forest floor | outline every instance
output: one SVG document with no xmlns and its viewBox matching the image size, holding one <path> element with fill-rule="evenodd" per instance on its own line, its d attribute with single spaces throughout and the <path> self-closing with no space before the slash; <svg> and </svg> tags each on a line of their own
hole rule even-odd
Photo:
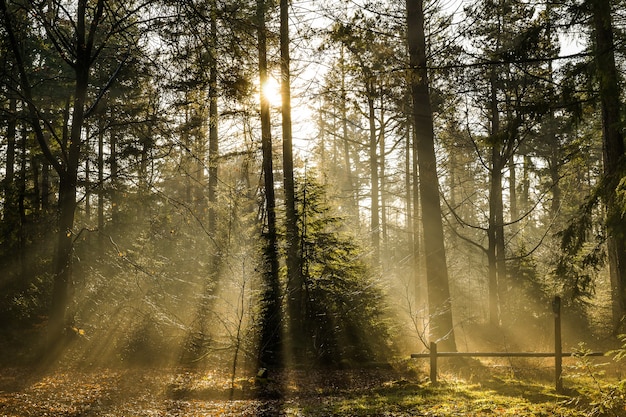
<svg viewBox="0 0 626 417">
<path fill-rule="evenodd" d="M 283 371 L 272 374 L 266 382 L 251 377 L 232 380 L 227 372 L 174 369 L 119 369 L 105 368 L 90 370 L 71 369 L 44 371 L 21 367 L 1 367 L 0 372 L 0 416 L 253 416 L 546 416 L 626 416 L 624 390 L 619 388 L 618 378 L 612 382 L 591 377 L 565 380 L 566 394 L 556 394 L 547 373 L 537 380 L 509 371 L 490 370 L 480 381 L 477 373 L 460 376 L 442 375 L 442 381 L 434 387 L 421 372 L 388 369 L 344 370 L 313 370 Z"/>
</svg>

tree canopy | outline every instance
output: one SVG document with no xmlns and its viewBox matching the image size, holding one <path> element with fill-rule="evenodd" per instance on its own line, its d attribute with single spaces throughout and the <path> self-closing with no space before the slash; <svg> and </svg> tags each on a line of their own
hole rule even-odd
<svg viewBox="0 0 626 417">
<path fill-rule="evenodd" d="M 235 375 L 241 369 L 308 365 L 339 366 L 390 361 L 438 341 L 445 350 L 491 345 L 541 350 L 546 338 L 526 338 L 526 331 L 546 335 L 551 321 L 549 301 L 561 296 L 572 331 L 569 342 L 606 340 L 618 345 L 626 314 L 626 281 L 623 75 L 625 66 L 623 2 L 615 0 L 549 2 L 506 0 L 443 3 L 422 0 L 329 2 L 198 0 L 169 1 L 51 0 L 42 1 L 0 0 L 0 325 L 0 347 L 25 360 L 70 356 L 78 362 L 198 365 L 217 362 Z M 272 79 L 280 90 L 269 92 Z"/>
</svg>

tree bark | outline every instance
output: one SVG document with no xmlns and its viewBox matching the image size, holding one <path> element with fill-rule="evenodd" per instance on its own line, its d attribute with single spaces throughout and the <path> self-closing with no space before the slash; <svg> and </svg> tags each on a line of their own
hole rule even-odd
<svg viewBox="0 0 626 417">
<path fill-rule="evenodd" d="M 420 189 L 419 166 L 418 162 L 417 145 L 418 138 L 415 129 L 414 120 L 410 121 L 411 130 L 410 135 L 412 152 L 411 157 L 412 195 L 413 200 L 412 204 L 412 251 L 413 285 L 416 305 L 421 309 L 427 305 L 427 296 L 426 292 L 427 286 L 427 280 L 423 271 L 423 264 L 422 260 L 423 254 L 423 235 L 421 225 Z M 411 106 L 411 119 L 413 119 L 412 108 Z"/>
<path fill-rule="evenodd" d="M 622 331 L 626 307 L 626 243 L 621 208 L 617 200 L 616 191 L 623 172 L 624 140 L 621 128 L 621 117 L 620 88 L 614 52 L 615 47 L 614 42 L 611 5 L 609 0 L 590 1 L 594 31 L 596 65 L 598 73 L 600 102 L 601 106 L 604 162 L 604 174 L 607 180 L 606 203 L 608 222 L 608 251 L 612 293 L 613 320 L 615 331 Z"/>
<path fill-rule="evenodd" d="M 386 171 L 385 148 L 386 147 L 385 140 L 385 124 L 384 120 L 385 116 L 384 107 L 384 101 L 382 91 L 381 92 L 381 98 L 380 103 L 381 107 L 380 114 L 380 127 L 378 137 L 378 143 L 380 159 L 379 167 L 379 189 L 380 201 L 379 205 L 380 209 L 380 229 L 382 236 L 383 249 L 387 246 L 388 240 L 387 215 L 386 196 Z"/>
<path fill-rule="evenodd" d="M 10 230 L 15 225 L 16 209 L 15 175 L 16 136 L 17 128 L 17 99 L 10 95 L 9 100 L 8 116 L 6 134 L 7 143 L 6 156 L 4 187 L 4 198 L 3 217 L 6 227 Z"/>
<path fill-rule="evenodd" d="M 118 159 L 117 155 L 118 151 L 118 136 L 115 127 L 111 127 L 109 133 L 109 141 L 110 153 L 109 157 L 110 183 L 109 195 L 111 204 L 111 225 L 113 226 L 113 230 L 120 225 L 120 210 L 119 206 L 120 202 L 118 188 L 119 190 L 119 174 Z"/>
<path fill-rule="evenodd" d="M 502 132 L 498 107 L 497 86 L 497 76 L 493 68 L 490 81 L 491 91 L 491 130 L 490 134 L 491 150 L 489 205 L 488 239 L 489 315 L 490 325 L 497 326 L 501 323 L 501 311 L 506 285 L 505 243 L 504 238 L 504 219 L 503 188 L 502 184 L 503 172 L 507 160 L 502 149 Z"/>
<path fill-rule="evenodd" d="M 218 198 L 217 193 L 218 185 L 219 165 L 218 108 L 218 83 L 217 50 L 218 37 L 217 28 L 217 5 L 214 0 L 211 4 L 212 9 L 210 12 L 210 42 L 211 48 L 209 55 L 210 62 L 209 87 L 209 138 L 208 161 L 209 165 L 208 172 L 208 231 L 211 236 L 215 237 L 217 232 L 217 224 L 218 220 L 217 209 L 217 204 Z M 217 274 L 220 258 L 218 253 L 219 249 L 216 247 L 211 260 L 211 269 L 210 273 L 213 275 Z"/>
<path fill-rule="evenodd" d="M 423 0 L 407 0 L 407 30 L 410 65 L 410 76 L 414 122 L 417 135 L 416 149 L 418 157 L 420 184 L 420 203 L 421 203 L 427 278 L 431 335 L 439 344 L 443 350 L 456 351 L 446 257 L 436 161 L 434 146 L 434 130 L 432 109 L 430 103 L 424 28 Z"/>
<path fill-rule="evenodd" d="M 509 183 L 510 218 L 510 222 L 515 222 L 519 217 L 519 213 L 517 191 L 517 172 L 515 160 L 514 155 L 511 155 L 508 161 Z"/>
<path fill-rule="evenodd" d="M 81 152 L 81 138 L 84 121 L 85 102 L 89 83 L 89 71 L 91 63 L 91 44 L 87 44 L 86 19 L 86 0 L 81 0 L 78 5 L 76 34 L 78 39 L 76 55 L 75 72 L 76 76 L 72 110 L 71 127 L 65 169 L 60 173 L 58 210 L 59 214 L 59 228 L 53 290 L 53 299 L 51 308 L 50 327 L 52 338 L 62 336 L 67 319 L 66 314 L 70 298 L 71 270 L 73 246 L 73 235 L 74 219 L 76 206 L 78 170 Z"/>
<path fill-rule="evenodd" d="M 346 75 L 344 55 L 344 45 L 341 45 L 340 54 L 340 75 L 341 79 L 340 84 L 340 96 L 341 116 L 342 130 L 343 148 L 345 168 L 345 179 L 344 181 L 347 195 L 349 195 L 349 204 L 350 210 L 353 214 L 357 223 L 359 218 L 358 203 L 358 199 L 355 194 L 355 188 L 357 187 L 354 183 L 353 179 L 352 166 L 350 155 L 350 147 L 348 129 L 347 98 L 346 87 L 345 85 Z"/>
<path fill-rule="evenodd" d="M 280 299 L 279 267 L 276 224 L 276 206 L 274 184 L 270 111 L 270 103 L 260 87 L 260 109 L 262 144 L 264 184 L 266 212 L 265 248 L 264 259 L 265 263 L 262 313 L 261 322 L 261 331 L 259 351 L 259 364 L 268 367 L 276 367 L 282 364 L 282 350 L 281 329 L 282 323 Z M 265 22 L 265 12 L 266 4 L 264 0 L 257 0 L 257 33 L 259 60 L 259 75 L 261 88 L 267 82 L 268 77 L 267 54 L 267 34 Z"/>
<path fill-rule="evenodd" d="M 103 241 L 104 223 L 105 225 L 104 206 L 105 201 L 104 188 L 104 120 L 101 118 L 98 125 L 98 151 L 97 158 L 98 180 L 97 207 L 97 222 L 99 233 L 98 241 L 100 246 Z"/>
<path fill-rule="evenodd" d="M 371 185 L 370 189 L 371 191 L 371 212 L 370 223 L 371 237 L 373 256 L 372 265 L 377 266 L 379 262 L 380 248 L 380 219 L 379 197 L 380 193 L 379 188 L 379 180 L 378 161 L 377 142 L 374 98 L 375 94 L 375 81 L 371 75 L 366 80 L 367 85 L 366 89 L 367 93 L 369 131 L 369 162 Z"/>
<path fill-rule="evenodd" d="M 295 198 L 295 190 L 292 133 L 290 72 L 290 49 L 288 0 L 280 0 L 280 23 L 281 87 L 282 105 L 281 109 L 282 121 L 283 153 L 283 167 L 285 202 L 286 217 L 287 285 L 287 306 L 289 317 L 289 332 L 292 339 L 292 355 L 294 360 L 298 362 L 304 360 L 305 343 L 306 339 L 304 326 L 304 289 L 301 248 Z"/>
<path fill-rule="evenodd" d="M 412 145 L 411 136 L 412 138 L 411 120 L 406 121 L 405 141 L 404 170 L 405 200 L 406 210 L 405 217 L 407 240 L 410 254 L 414 254 L 414 241 L 413 224 L 414 220 L 412 210 L 413 209 L 412 192 L 413 185 L 412 176 L 412 151 L 411 153 Z"/>
</svg>

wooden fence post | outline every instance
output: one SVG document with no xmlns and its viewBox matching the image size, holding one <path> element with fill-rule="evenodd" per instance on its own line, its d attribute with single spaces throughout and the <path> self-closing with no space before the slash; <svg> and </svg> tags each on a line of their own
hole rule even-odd
<svg viewBox="0 0 626 417">
<path fill-rule="evenodd" d="M 435 342 L 430 342 L 430 379 L 432 384 L 437 384 L 437 343 Z"/>
<path fill-rule="evenodd" d="M 561 327 L 561 300 L 559 296 L 555 296 L 552 304 L 554 316 L 555 346 L 555 388 L 557 393 L 563 392 L 562 371 L 562 350 Z"/>
</svg>

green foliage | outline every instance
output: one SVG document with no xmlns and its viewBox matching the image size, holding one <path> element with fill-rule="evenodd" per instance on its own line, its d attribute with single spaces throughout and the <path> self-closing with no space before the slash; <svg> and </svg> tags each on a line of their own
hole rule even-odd
<svg viewBox="0 0 626 417">
<path fill-rule="evenodd" d="M 626 334 L 621 334 L 617 336 L 619 337 L 618 338 L 621 343 L 622 347 L 619 349 L 609 352 L 610 355 L 613 355 L 615 361 L 619 362 L 626 358 Z"/>
<path fill-rule="evenodd" d="M 385 303 L 383 285 L 372 274 L 364 260 L 364 254 L 355 240 L 343 227 L 343 220 L 333 215 L 333 210 L 327 200 L 325 187 L 309 177 L 299 189 L 298 198 L 300 207 L 306 302 L 306 326 L 312 342 L 310 348 L 316 359 L 323 364 L 332 365 L 385 360 L 390 352 L 389 338 L 388 313 Z"/>
<path fill-rule="evenodd" d="M 622 380 L 615 383 L 607 381 L 600 365 L 593 362 L 587 354 L 591 352 L 582 342 L 575 353 L 575 356 L 578 360 L 574 368 L 578 370 L 577 378 L 584 383 L 580 383 L 580 390 L 586 397 L 584 401 L 589 416 L 621 416 L 626 408 L 626 381 Z M 614 355 L 614 361 L 620 361 L 626 351 L 623 347 L 622 349 L 608 353 L 609 356 Z M 620 335 L 622 343 L 626 342 L 626 337 Z M 582 401 L 580 397 L 575 400 Z"/>
<path fill-rule="evenodd" d="M 594 290 L 594 278 L 599 268 L 603 266 L 606 257 L 604 244 L 605 240 L 603 229 L 595 227 L 594 216 L 598 213 L 594 212 L 600 200 L 595 191 L 580 208 L 577 214 L 571 220 L 565 229 L 557 233 L 561 240 L 561 253 L 553 273 L 563 283 L 566 293 L 575 298 L 582 297 L 592 297 Z"/>
</svg>

